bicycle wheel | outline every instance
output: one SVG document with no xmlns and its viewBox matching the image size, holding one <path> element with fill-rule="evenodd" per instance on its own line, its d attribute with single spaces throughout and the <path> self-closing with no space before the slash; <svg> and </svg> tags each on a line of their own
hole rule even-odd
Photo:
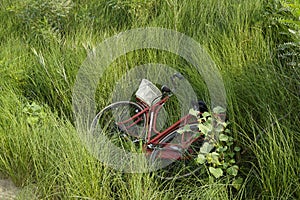
<svg viewBox="0 0 300 200">
<path fill-rule="evenodd" d="M 95 137 L 98 134 L 103 134 L 108 137 L 109 140 L 119 147 L 128 150 L 132 150 L 132 147 L 135 147 L 144 139 L 146 122 L 146 117 L 145 113 L 139 113 L 144 109 L 136 103 L 128 101 L 121 101 L 109 105 L 99 112 L 93 120 L 91 127 L 92 132 Z"/>
<path fill-rule="evenodd" d="M 174 179 L 182 178 L 194 174 L 202 168 L 196 163 L 195 159 L 197 156 L 201 146 L 203 142 L 203 137 L 199 135 L 200 133 L 197 124 L 190 124 L 190 130 L 192 131 L 187 131 L 180 133 L 176 130 L 164 137 L 155 148 L 150 156 L 150 162 L 153 167 L 157 170 L 155 173 L 160 178 L 169 180 Z"/>
</svg>

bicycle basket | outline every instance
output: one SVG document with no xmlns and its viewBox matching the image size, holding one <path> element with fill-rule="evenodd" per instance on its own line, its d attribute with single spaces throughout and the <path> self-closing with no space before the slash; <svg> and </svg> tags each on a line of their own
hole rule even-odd
<svg viewBox="0 0 300 200">
<path fill-rule="evenodd" d="M 160 97 L 162 94 L 160 90 L 152 83 L 148 80 L 143 78 L 136 93 L 136 97 L 143 101 L 144 102 L 148 105 L 151 106 L 152 103 L 155 103 L 161 99 L 157 98 Z"/>
</svg>

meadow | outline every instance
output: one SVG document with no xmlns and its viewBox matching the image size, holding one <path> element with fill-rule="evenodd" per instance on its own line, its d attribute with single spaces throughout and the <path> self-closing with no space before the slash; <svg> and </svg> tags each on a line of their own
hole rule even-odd
<svg viewBox="0 0 300 200">
<path fill-rule="evenodd" d="M 39 199 L 242 199 L 300 199 L 300 114 L 300 1 L 258 0 L 188 0 L 184 1 L 172 0 L 134 0 L 130 1 L 110 0 L 46 0 L 1 0 L 0 5 L 0 143 L 0 173 L 6 177 L 10 177 L 17 186 L 35 195 Z M 193 176 L 178 180 L 159 180 L 154 173 L 126 174 L 114 170 L 102 163 L 90 154 L 80 140 L 75 126 L 72 105 L 72 91 L 78 71 L 89 53 L 103 40 L 120 32 L 140 27 L 162 27 L 178 31 L 194 39 L 204 47 L 216 64 L 222 76 L 227 94 L 228 112 L 232 136 L 242 150 L 236 159 L 240 168 L 238 173 L 244 180 L 239 189 L 235 189 L 227 176 L 214 180 L 207 176 Z M 184 60 L 167 52 L 158 52 L 154 50 L 138 50 L 129 53 L 114 61 L 105 76 L 100 80 L 96 95 L 98 110 L 105 106 L 116 80 L 134 66 L 150 63 L 162 63 L 174 66 L 187 78 L 199 96 L 210 102 L 201 76 L 197 76 Z M 19 199 L 26 199 L 26 192 L 22 192 Z"/>
</svg>

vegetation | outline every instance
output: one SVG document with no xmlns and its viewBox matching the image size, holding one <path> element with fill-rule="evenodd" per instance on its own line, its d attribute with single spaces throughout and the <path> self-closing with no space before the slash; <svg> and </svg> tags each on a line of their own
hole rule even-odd
<svg viewBox="0 0 300 200">
<path fill-rule="evenodd" d="M 1 0 L 0 5 L 0 172 L 10 177 L 19 186 L 32 191 L 39 199 L 242 199 L 300 199 L 300 193 L 300 150 L 300 55 L 299 16 L 300 4 L 298 0 L 196 0 L 179 1 L 175 0 L 137 0 L 129 1 L 109 0 L 62 0 Z M 236 155 L 239 176 L 243 178 L 243 183 L 238 187 L 226 176 L 213 179 L 208 176 L 192 176 L 183 180 L 165 181 L 156 178 L 155 173 L 147 174 L 122 174 L 104 165 L 92 156 L 81 142 L 74 126 L 72 106 L 72 89 L 78 71 L 87 54 L 106 38 L 122 31 L 148 26 L 169 28 L 184 33 L 199 42 L 208 51 L 220 70 L 227 90 L 228 114 L 230 121 L 230 135 L 241 149 Z M 112 63 L 105 78 L 101 79 L 96 94 L 101 94 L 98 100 L 98 109 L 104 106 L 116 80 L 125 72 L 138 64 L 149 63 L 165 63 L 174 66 L 187 77 L 200 97 L 209 102 L 209 97 L 201 79 L 184 60 L 168 53 L 151 50 L 141 50 L 129 53 Z"/>
</svg>

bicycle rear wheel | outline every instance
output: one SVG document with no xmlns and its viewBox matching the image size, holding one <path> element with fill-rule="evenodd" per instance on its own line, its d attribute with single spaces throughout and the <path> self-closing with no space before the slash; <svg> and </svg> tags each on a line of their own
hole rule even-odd
<svg viewBox="0 0 300 200">
<path fill-rule="evenodd" d="M 145 113 L 140 112 L 144 109 L 136 103 L 128 101 L 121 101 L 109 105 L 99 112 L 93 120 L 91 127 L 92 132 L 95 137 L 98 134 L 103 134 L 114 144 L 126 150 L 132 150 L 132 147 L 135 147 L 144 139 L 146 122 L 146 117 Z"/>
<path fill-rule="evenodd" d="M 190 127 L 191 131 L 187 131 L 183 133 L 179 133 L 177 129 L 165 137 L 159 142 L 158 147 L 155 148 L 150 156 L 150 162 L 153 167 L 158 170 L 154 173 L 160 178 L 168 180 L 182 178 L 194 174 L 200 170 L 201 166 L 197 164 L 195 159 L 197 156 L 201 146 L 203 142 L 203 137 L 199 136 L 198 124 L 191 124 Z"/>
</svg>

